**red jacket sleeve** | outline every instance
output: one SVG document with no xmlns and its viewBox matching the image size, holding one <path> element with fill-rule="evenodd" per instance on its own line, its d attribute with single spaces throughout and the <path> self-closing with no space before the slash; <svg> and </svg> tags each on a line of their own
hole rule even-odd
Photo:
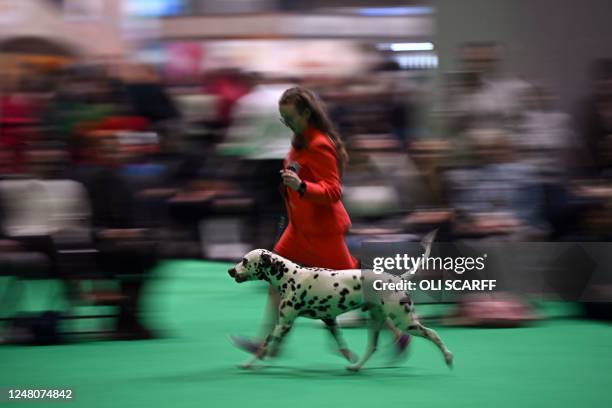
<svg viewBox="0 0 612 408">
<path fill-rule="evenodd" d="M 306 185 L 306 190 L 303 197 L 305 199 L 320 203 L 332 203 L 341 200 L 341 190 L 340 177 L 337 162 L 335 148 L 331 143 L 319 142 L 311 145 L 310 161 L 308 164 L 313 174 L 316 181 L 309 181 L 303 180 Z"/>
</svg>

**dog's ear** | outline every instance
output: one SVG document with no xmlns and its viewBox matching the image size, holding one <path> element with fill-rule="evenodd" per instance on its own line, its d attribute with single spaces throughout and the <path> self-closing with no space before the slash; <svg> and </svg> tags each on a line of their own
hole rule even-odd
<svg viewBox="0 0 612 408">
<path fill-rule="evenodd" d="M 271 265 L 271 270 L 273 274 L 278 274 L 282 267 L 278 262 L 276 262 Z"/>
<path fill-rule="evenodd" d="M 271 263 L 271 257 L 269 254 L 265 253 L 264 252 L 261 256 L 261 260 L 263 265 L 269 266 Z"/>
</svg>

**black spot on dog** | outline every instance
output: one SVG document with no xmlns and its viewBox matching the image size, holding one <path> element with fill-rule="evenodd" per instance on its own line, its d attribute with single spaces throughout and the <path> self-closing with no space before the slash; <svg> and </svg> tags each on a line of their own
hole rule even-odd
<svg viewBox="0 0 612 408">
<path fill-rule="evenodd" d="M 281 279 L 287 269 L 284 264 L 280 261 L 277 261 L 272 263 L 272 265 L 270 269 L 271 274 L 277 279 Z"/>
<path fill-rule="evenodd" d="M 351 292 L 346 288 L 344 288 L 340 293 L 341 296 L 345 296 L 347 294 Z"/>
<path fill-rule="evenodd" d="M 338 287 L 339 286 L 339 282 L 338 284 L 337 282 L 333 284 L 334 287 Z"/>
<path fill-rule="evenodd" d="M 258 271 L 255 276 L 260 280 L 269 281 L 269 279 L 262 271 L 258 269 Z"/>
<path fill-rule="evenodd" d="M 319 275 L 317 274 L 315 274 L 313 278 L 316 279 L 317 279 Z"/>
<path fill-rule="evenodd" d="M 354 290 L 358 290 L 361 289 L 361 285 L 357 285 L 353 287 Z"/>
</svg>

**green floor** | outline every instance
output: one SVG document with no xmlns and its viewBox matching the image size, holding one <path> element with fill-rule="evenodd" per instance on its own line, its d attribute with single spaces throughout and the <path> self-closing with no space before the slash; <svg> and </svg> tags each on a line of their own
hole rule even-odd
<svg viewBox="0 0 612 408">
<path fill-rule="evenodd" d="M 149 287 L 147 319 L 167 334 L 164 339 L 138 342 L 90 342 L 72 345 L 45 347 L 0 346 L 0 387 L 69 387 L 75 390 L 75 399 L 69 406 L 98 407 L 234 407 L 377 407 L 381 406 L 446 407 L 569 407 L 612 406 L 612 326 L 587 321 L 554 319 L 530 328 L 490 330 L 436 328 L 455 355 L 455 370 L 447 370 L 438 351 L 423 340 L 415 338 L 409 359 L 396 368 L 387 364 L 389 337 L 383 338 L 381 350 L 359 374 L 344 371 L 345 361 L 332 354 L 327 333 L 312 321 L 301 319 L 289 338 L 283 355 L 263 369 L 243 372 L 235 366 L 247 356 L 232 347 L 226 338 L 229 333 L 249 334 L 256 331 L 265 299 L 263 288 L 254 283 L 236 284 L 226 275 L 227 264 L 188 262 L 168 262 L 157 270 L 158 279 Z M 343 332 L 352 348 L 361 355 L 365 345 L 366 332 L 362 329 L 348 329 Z M 51 403 L 20 403 L 16 406 L 45 406 Z"/>
</svg>

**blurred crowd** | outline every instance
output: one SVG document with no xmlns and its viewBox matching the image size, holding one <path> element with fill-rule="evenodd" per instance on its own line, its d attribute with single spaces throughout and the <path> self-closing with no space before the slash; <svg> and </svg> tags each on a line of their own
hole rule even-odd
<svg viewBox="0 0 612 408">
<path fill-rule="evenodd" d="M 49 69 L 27 64 L 0 74 L 0 256 L 3 272 L 38 275 L 61 274 L 73 283 L 88 274 L 89 278 L 139 275 L 139 279 L 121 279 L 121 299 L 123 322 L 133 336 L 147 336 L 137 319 L 136 304 L 148 269 L 161 257 L 197 257 L 233 260 L 254 247 L 271 248 L 279 232 L 278 221 L 284 210 L 278 187 L 280 180 L 278 173 L 290 145 L 291 133 L 279 120 L 278 98 L 286 88 L 299 83 L 315 91 L 327 105 L 336 126 L 346 141 L 350 159 L 343 181 L 344 203 L 354 223 L 348 235 L 349 246 L 357 252 L 360 243 L 371 238 L 418 235 L 438 227 L 440 240 L 481 239 L 524 241 L 609 241 L 612 221 L 612 61 L 595 61 L 589 98 L 578 102 L 575 113 L 556 110 L 555 90 L 502 72 L 503 51 L 494 43 L 465 44 L 459 51 L 461 70 L 444 74 L 442 109 L 432 110 L 433 89 L 426 76 L 416 76 L 394 63 L 381 64 L 370 71 L 349 77 L 271 75 L 228 68 L 205 72 L 197 83 L 175 86 L 165 83 L 157 67 L 132 62 L 80 63 Z M 114 302 L 111 294 L 95 292 L 96 302 Z M 67 286 L 69 294 L 82 294 L 77 284 Z"/>
<path fill-rule="evenodd" d="M 608 157 L 610 153 L 607 101 L 610 97 L 612 72 L 609 59 L 595 62 L 591 88 L 585 92 L 589 97 L 587 101 L 577 101 L 576 111 L 570 114 L 556 109 L 555 90 L 502 72 L 502 49 L 494 43 L 473 43 L 464 45 L 460 51 L 462 70 L 447 74 L 446 99 L 447 107 L 443 114 L 447 134 L 453 153 L 442 160 L 437 184 L 446 198 L 445 203 L 454 215 L 454 234 L 503 234 L 513 239 L 551 241 L 608 241 L 610 178 Z"/>
<path fill-rule="evenodd" d="M 589 100 L 581 101 L 573 115 L 555 109 L 555 90 L 501 72 L 502 50 L 494 43 L 473 43 L 459 49 L 461 70 L 445 74 L 443 109 L 431 110 L 432 87 L 391 63 L 351 78 L 271 76 L 229 68 L 203 74 L 200 83 L 168 87 L 153 66 L 133 63 L 78 64 L 47 71 L 27 65 L 3 74 L 0 107 L 0 168 L 2 204 L 1 233 L 6 239 L 36 231 L 58 231 L 79 225 L 100 228 L 166 227 L 202 245 L 207 242 L 270 247 L 275 235 L 275 219 L 284 211 L 277 190 L 279 169 L 290 145 L 291 135 L 279 120 L 277 102 L 282 90 L 299 83 L 315 90 L 327 105 L 349 149 L 350 163 L 344 177 L 344 200 L 354 222 L 352 235 L 418 233 L 438 225 L 448 240 L 469 236 L 494 236 L 525 240 L 608 240 L 610 186 L 612 66 L 609 60 L 596 61 Z M 36 198 L 34 189 L 23 187 L 23 197 L 14 187 L 36 182 L 41 192 L 60 180 L 75 182 L 73 191 L 57 193 L 59 202 L 50 207 L 49 198 Z"/>
</svg>

